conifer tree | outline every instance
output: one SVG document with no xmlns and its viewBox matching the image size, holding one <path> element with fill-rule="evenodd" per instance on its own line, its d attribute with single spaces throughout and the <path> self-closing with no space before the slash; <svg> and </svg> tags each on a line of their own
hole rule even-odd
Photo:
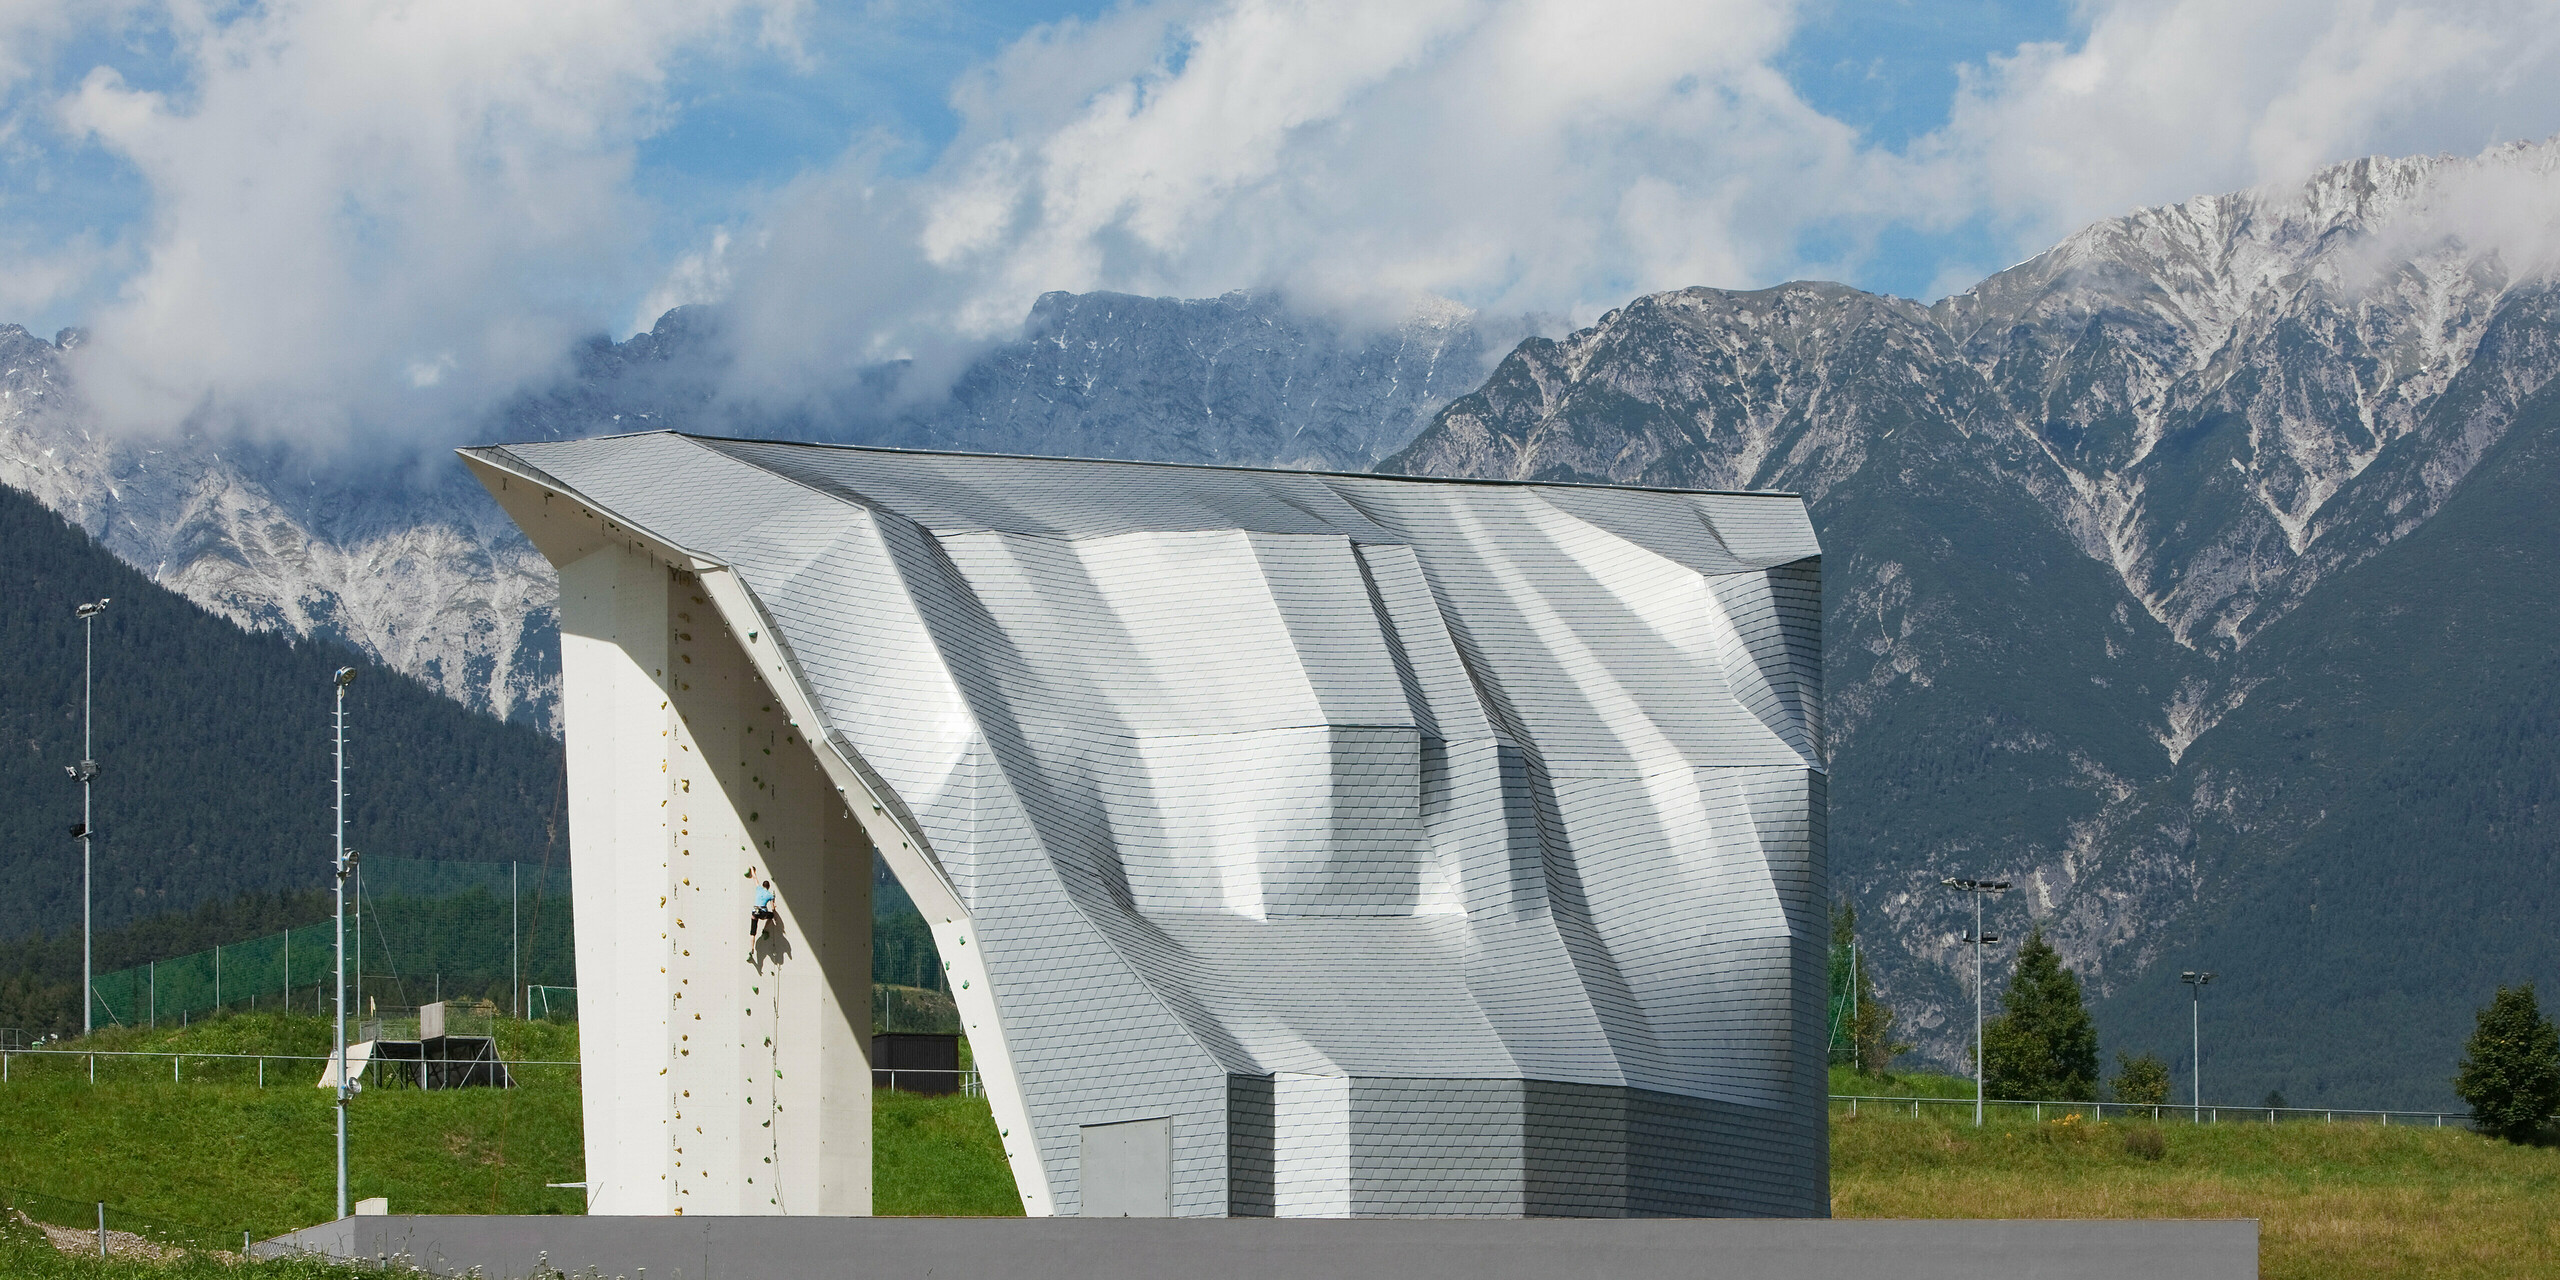
<svg viewBox="0 0 2560 1280">
<path fill-rule="evenodd" d="M 2060 963 L 2057 953 L 2043 938 L 2040 925 L 2032 929 L 2020 951 L 2016 973 L 2002 999 L 2003 1014 L 1984 1025 L 1984 1085 L 1987 1096 L 2013 1099 L 2094 1100 L 2100 1071 L 2097 1036 L 2075 974 Z"/>
<path fill-rule="evenodd" d="M 2539 1010 L 2531 982 L 2515 988 L 2501 987 L 2489 1005 L 2478 1012 L 2476 1029 L 2454 1082 L 2457 1094 L 2471 1107 L 2475 1128 L 2520 1144 L 2533 1140 L 2560 1107 L 2560 1031 Z"/>
</svg>

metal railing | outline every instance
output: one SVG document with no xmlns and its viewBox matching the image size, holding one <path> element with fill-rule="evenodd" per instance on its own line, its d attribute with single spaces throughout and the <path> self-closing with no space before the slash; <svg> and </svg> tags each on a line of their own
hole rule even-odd
<svg viewBox="0 0 2560 1280">
<path fill-rule="evenodd" d="M 257 1087 L 267 1087 L 267 1063 L 311 1063 L 315 1069 L 324 1068 L 335 1060 L 335 1054 L 312 1055 L 90 1050 L 70 1049 L 31 1049 L 0 1051 L 0 1084 L 12 1083 L 28 1059 L 41 1063 L 56 1060 L 85 1060 L 88 1081 L 97 1082 L 97 1060 L 169 1059 L 172 1082 L 184 1083 L 184 1064 L 191 1059 L 199 1064 L 201 1076 L 204 1064 L 254 1062 Z M 582 1068 L 579 1062 L 501 1059 L 508 1068 L 529 1067 Z M 397 1061 L 377 1059 L 369 1065 L 374 1067 L 416 1065 Z"/>
<path fill-rule="evenodd" d="M 983 1096 L 983 1086 L 979 1073 L 974 1070 L 900 1068 L 873 1068 L 871 1072 L 875 1089 L 884 1088 L 891 1092 L 940 1093 L 954 1092 L 948 1086 L 956 1081 L 960 1094 L 972 1097 Z M 907 1078 L 907 1087 L 902 1090 L 899 1083 L 901 1075 Z"/>
<path fill-rule="evenodd" d="M 1983 1103 L 1986 1113 L 2041 1122 L 2074 1113 L 2095 1121 L 2115 1117 L 2163 1122 L 2185 1121 L 2202 1124 L 2299 1122 L 2409 1124 L 2439 1128 L 2470 1123 L 2467 1114 L 2455 1112 L 2336 1108 L 2281 1108 L 1987 1099 Z M 173 1082 L 183 1082 L 186 1059 L 204 1063 L 254 1063 L 257 1086 L 266 1087 L 266 1063 L 305 1063 L 324 1068 L 335 1055 L 256 1054 L 55 1049 L 0 1049 L 0 1083 L 10 1083 L 24 1060 L 85 1060 L 89 1080 L 96 1081 L 96 1060 L 168 1059 Z M 1832 1110 L 1855 1117 L 1869 1111 L 1922 1118 L 1932 1109 L 1951 1108 L 1968 1113 L 1976 1101 L 1969 1097 L 1907 1097 L 1833 1094 L 1828 1097 Z M 961 1093 L 975 1098 L 985 1093 L 980 1073 L 973 1069 L 873 1068 L 874 1086 L 894 1092 L 951 1092 L 929 1086 L 957 1081 Z M 583 1068 L 578 1061 L 501 1059 L 507 1067 Z M 400 1063 L 378 1059 L 373 1065 L 397 1067 Z"/>
<path fill-rule="evenodd" d="M 2306 1122 L 2404 1124 L 2443 1128 L 2449 1119 L 2457 1126 L 2469 1124 L 2468 1113 L 2334 1108 L 2247 1107 L 1984 1099 L 1986 1118 L 1995 1113 L 2040 1122 L 2073 1113 L 2095 1121 L 2114 1117 L 2162 1122 L 2185 1121 L 2198 1124 Z M 1829 1095 L 1833 1111 L 1856 1117 L 1866 1111 L 1921 1118 L 1924 1108 L 1954 1108 L 1969 1115 L 1976 1102 L 1971 1098 Z"/>
<path fill-rule="evenodd" d="M 259 1054 L 58 1049 L 0 1050 L 0 1085 L 20 1078 L 27 1062 L 79 1061 L 94 1084 L 98 1059 L 117 1061 L 167 1059 L 172 1083 L 184 1083 L 186 1063 L 195 1062 L 200 1080 L 214 1064 L 233 1064 L 236 1080 L 253 1075 L 258 1088 L 268 1086 L 267 1064 L 307 1064 L 314 1072 L 334 1061 L 334 1055 Z M 895 1092 L 952 1092 L 951 1088 L 932 1088 L 957 1082 L 959 1092 L 970 1097 L 984 1096 L 981 1074 L 973 1069 L 875 1068 L 872 1072 L 876 1086 Z M 527 1067 L 581 1069 L 584 1064 L 573 1061 L 501 1059 L 510 1070 Z M 377 1070 L 416 1064 L 376 1058 L 370 1065 Z M 255 1063 L 253 1069 L 239 1069 L 237 1064 Z"/>
</svg>

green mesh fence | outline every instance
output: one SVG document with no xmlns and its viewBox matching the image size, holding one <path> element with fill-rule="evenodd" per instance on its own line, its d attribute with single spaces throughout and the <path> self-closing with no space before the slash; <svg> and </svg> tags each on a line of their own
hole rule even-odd
<svg viewBox="0 0 2560 1280">
<path fill-rule="evenodd" d="M 482 1000 L 501 1013 L 521 1017 L 526 1011 L 526 986 L 575 987 L 569 876 L 564 868 L 528 863 L 477 863 L 379 859 L 366 861 L 359 869 L 362 927 L 350 933 L 350 978 L 360 1011 L 415 1007 L 434 1000 Z M 555 999 L 544 1002 L 553 1017 L 574 1006 Z"/>
<path fill-rule="evenodd" d="M 434 1000 L 485 1001 L 500 1013 L 524 1015 L 527 986 L 552 987 L 533 1016 L 573 1016 L 575 979 L 569 885 L 565 869 L 537 864 L 417 861 L 366 859 L 352 881 L 346 940 L 352 1014 L 413 1007 Z M 291 1008 L 326 1014 L 335 978 L 336 925 L 324 921 L 98 976 L 92 993 L 99 1025 L 145 1026 L 182 1023 L 222 1010 Z"/>
<path fill-rule="evenodd" d="M 156 1025 L 163 1020 L 181 1022 L 226 1006 L 273 1009 L 292 1006 L 320 1013 L 334 954 L 334 929 L 324 922 L 97 976 L 95 980 L 96 1020 L 102 1025 Z"/>
</svg>

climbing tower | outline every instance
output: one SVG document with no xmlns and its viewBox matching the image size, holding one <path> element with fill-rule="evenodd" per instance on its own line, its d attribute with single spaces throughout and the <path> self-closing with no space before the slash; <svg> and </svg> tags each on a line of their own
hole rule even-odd
<svg viewBox="0 0 2560 1280">
<path fill-rule="evenodd" d="M 771 638 L 731 625 L 714 593 L 724 576 L 668 554 L 571 501 L 520 502 L 521 488 L 501 491 L 502 503 L 559 569 L 570 836 L 574 863 L 589 1212 L 604 1214 L 868 1214 L 871 1194 L 870 1076 L 867 1058 L 872 860 L 870 840 L 755 659 Z M 780 919 L 757 937 L 747 928 L 759 884 L 772 882 Z"/>
<path fill-rule="evenodd" d="M 930 922 L 1025 1210 L 1036 1215 L 1818 1215 L 1827 1211 L 1819 547 L 1795 496 L 1427 480 L 824 447 L 656 434 L 463 450 L 467 462 L 559 571 L 593 1211 L 861 1213 L 867 1204 L 867 901 L 871 857 L 883 858 Z M 784 927 L 752 947 L 743 929 L 755 884 L 773 879 Z"/>
</svg>

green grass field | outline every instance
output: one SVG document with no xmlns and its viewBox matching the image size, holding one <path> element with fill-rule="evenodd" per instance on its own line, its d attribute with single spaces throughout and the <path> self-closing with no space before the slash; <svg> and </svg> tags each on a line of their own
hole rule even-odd
<svg viewBox="0 0 2560 1280">
<path fill-rule="evenodd" d="M 1833 1210 L 1840 1217 L 2243 1217 L 2262 1221 L 2262 1273 L 2271 1280 L 2560 1275 L 2560 1150 L 2512 1146 L 2460 1130 L 2315 1123 L 2201 1125 L 1998 1116 L 1975 1130 L 1967 1110 L 1944 1107 L 1916 1119 L 1887 1107 L 1833 1117 Z M 129 1215 L 264 1237 L 327 1218 L 334 1202 L 330 1107 L 307 1062 L 272 1068 L 262 1091 L 245 1065 L 190 1058 L 173 1084 L 165 1058 L 148 1067 L 105 1065 L 93 1086 L 81 1064 L 59 1059 L 37 1066 L 19 1057 L 0 1093 L 0 1183 L 82 1204 L 102 1198 Z M 353 1194 L 387 1196 L 399 1212 L 578 1212 L 578 1193 L 541 1184 L 581 1180 L 578 1097 L 572 1071 L 529 1068 L 515 1091 L 368 1090 L 353 1110 Z M 1021 1209 L 984 1100 L 875 1093 L 875 1205 L 882 1214 L 1016 1215 Z M 282 1048 L 321 1053 L 325 1022 L 260 1014 L 159 1033 L 114 1032 L 99 1044 L 208 1052 Z M 61 1259 L 16 1227 L 0 1231 L 0 1274 L 78 1277 L 230 1274 L 204 1258 L 173 1268 L 140 1262 Z M 1835 1073 L 1833 1091 L 1879 1097 L 1970 1097 L 1970 1082 L 1917 1074 L 1872 1079 Z M 574 1058 L 574 1027 L 539 1025 L 505 1029 L 512 1060 Z M 2157 1159 L 2128 1146 L 2137 1131 L 2161 1136 Z M 259 1267 L 259 1276 L 335 1275 Z"/>
<path fill-rule="evenodd" d="M 270 1059 L 261 1089 L 255 1060 L 184 1057 L 173 1082 L 169 1059 L 100 1059 L 94 1084 L 84 1058 L 16 1055 L 0 1098 L 0 1184 L 83 1205 L 100 1199 L 131 1214 L 235 1237 L 243 1228 L 262 1238 L 327 1219 L 335 1213 L 334 1117 L 328 1092 L 315 1087 L 318 1063 Z M 579 1102 L 574 1068 L 519 1067 L 517 1089 L 425 1092 L 387 1087 L 368 1088 L 350 1109 L 350 1197 L 386 1196 L 397 1212 L 576 1213 L 582 1194 L 543 1184 L 583 1181 Z M 1019 1215 L 1021 1206 L 984 1100 L 885 1093 L 875 1094 L 875 1204 L 883 1214 Z M 329 1051 L 327 1022 L 305 1016 L 254 1014 L 208 1021 L 185 1029 L 105 1031 L 87 1043 L 99 1049 L 213 1054 L 271 1052 L 320 1057 Z M 576 1060 L 574 1025 L 500 1024 L 501 1053 L 512 1062 Z"/>
<path fill-rule="evenodd" d="M 1022 1206 L 986 1100 L 956 1095 L 932 1096 L 874 1091 L 874 1212 L 892 1216 L 1022 1216 Z"/>
<path fill-rule="evenodd" d="M 1832 1096 L 1949 1098 L 1971 1099 L 1976 1092 L 1973 1080 L 1934 1074 L 1913 1072 L 1884 1075 L 1869 1075 L 1847 1067 L 1835 1066 L 1830 1069 L 1829 1091 Z"/>
<path fill-rule="evenodd" d="M 100 1059 L 95 1084 L 82 1058 L 14 1055 L 0 1098 L 0 1125 L 12 1138 L 0 1147 L 0 1184 L 73 1201 L 102 1200 L 135 1214 L 235 1234 L 245 1228 L 261 1238 L 327 1219 L 335 1213 L 334 1116 L 329 1093 L 316 1087 L 318 1063 L 269 1060 L 261 1089 L 257 1062 L 207 1057 L 181 1059 L 173 1082 L 170 1059 Z M 579 1193 L 542 1184 L 580 1180 L 579 1100 L 573 1068 L 520 1069 L 520 1089 L 427 1092 L 393 1088 L 368 1088 L 349 1111 L 351 1197 L 388 1196 L 395 1207 L 454 1212 L 578 1212 Z M 326 1022 L 304 1016 L 258 1014 L 211 1021 L 180 1031 L 116 1031 L 93 1037 L 95 1048 L 207 1054 L 277 1051 L 321 1057 L 328 1051 Z M 505 1026 L 501 1051 L 512 1060 L 574 1060 L 574 1027 L 535 1023 Z"/>
</svg>

